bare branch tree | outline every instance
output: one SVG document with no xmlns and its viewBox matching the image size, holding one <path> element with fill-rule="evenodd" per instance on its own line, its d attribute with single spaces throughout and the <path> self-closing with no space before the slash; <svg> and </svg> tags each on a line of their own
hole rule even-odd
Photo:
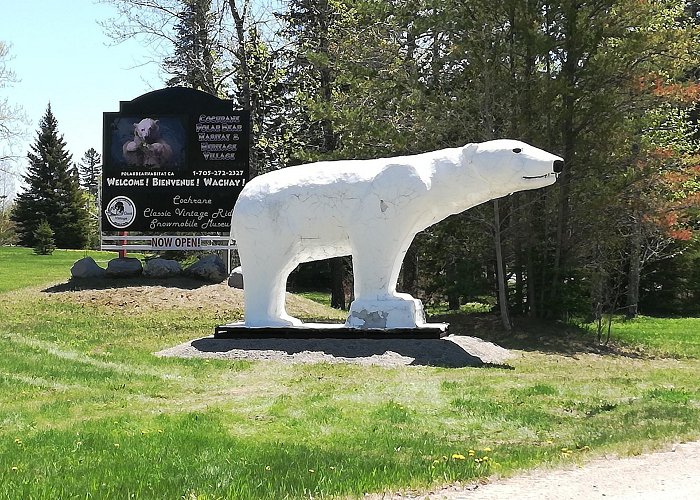
<svg viewBox="0 0 700 500">
<path fill-rule="evenodd" d="M 26 133 L 27 118 L 22 107 L 11 103 L 7 97 L 0 96 L 0 183 L 2 187 L 0 194 L 5 199 L 11 196 L 14 190 L 15 179 L 19 179 L 19 175 L 16 161 L 20 158 L 14 151 L 14 146 Z M 0 89 L 7 88 L 18 82 L 18 78 L 8 65 L 8 61 L 11 60 L 10 51 L 10 45 L 0 40 Z"/>
</svg>

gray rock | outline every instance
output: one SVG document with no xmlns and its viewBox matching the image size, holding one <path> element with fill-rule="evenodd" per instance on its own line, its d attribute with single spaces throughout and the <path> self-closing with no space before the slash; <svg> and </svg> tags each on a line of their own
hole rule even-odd
<svg viewBox="0 0 700 500">
<path fill-rule="evenodd" d="M 86 257 L 75 262 L 71 269 L 71 277 L 77 279 L 102 278 L 106 276 L 106 271 L 97 264 L 92 257 Z"/>
<path fill-rule="evenodd" d="M 127 278 L 141 276 L 143 269 L 140 259 L 126 257 L 124 258 L 117 258 L 109 261 L 106 272 L 107 276 L 113 278 Z"/>
<path fill-rule="evenodd" d="M 226 267 L 223 261 L 218 255 L 213 254 L 201 255 L 198 261 L 194 263 L 185 269 L 184 273 L 195 278 L 214 283 L 218 283 L 222 282 L 227 278 Z"/>
<path fill-rule="evenodd" d="M 244 288 L 244 281 L 243 277 L 242 268 L 239 266 L 233 269 L 228 279 L 228 286 L 233 288 L 242 289 Z"/>
<path fill-rule="evenodd" d="M 143 272 L 144 276 L 151 278 L 170 278 L 178 275 L 183 271 L 178 261 L 159 258 L 146 260 L 144 271 Z"/>
</svg>

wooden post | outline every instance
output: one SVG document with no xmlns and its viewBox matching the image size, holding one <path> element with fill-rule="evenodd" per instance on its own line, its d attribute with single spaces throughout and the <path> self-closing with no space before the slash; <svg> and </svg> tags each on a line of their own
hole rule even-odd
<svg viewBox="0 0 700 500">
<path fill-rule="evenodd" d="M 126 258 L 127 251 L 126 248 L 122 248 L 122 249 L 118 251 L 119 258 Z M 128 232 L 126 231 L 122 231 L 118 234 L 121 236 L 128 236 Z M 124 247 L 126 246 L 127 242 L 127 240 L 123 239 L 125 240 L 120 240 L 120 244 Z"/>
</svg>

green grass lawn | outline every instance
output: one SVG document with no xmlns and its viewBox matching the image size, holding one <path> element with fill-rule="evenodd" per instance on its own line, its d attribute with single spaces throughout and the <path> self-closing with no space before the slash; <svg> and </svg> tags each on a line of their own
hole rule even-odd
<svg viewBox="0 0 700 500">
<path fill-rule="evenodd" d="M 299 292 L 299 295 L 313 301 L 324 305 L 330 307 L 331 305 L 331 295 L 329 292 L 309 291 Z"/>
<path fill-rule="evenodd" d="M 0 407 L 0 499 L 33 498 L 294 498 L 361 497 L 364 493 L 416 488 L 468 480 L 496 473 L 506 475 L 532 466 L 581 462 L 605 453 L 640 453 L 666 442 L 700 437 L 700 356 L 696 350 L 671 348 L 677 341 L 696 342 L 698 319 L 660 320 L 657 327 L 671 337 L 656 339 L 651 317 L 625 324 L 624 340 L 642 345 L 652 354 L 675 353 L 673 358 L 591 354 L 578 346 L 565 353 L 538 343 L 519 351 L 509 367 L 451 369 L 426 366 L 390 368 L 344 364 L 291 365 L 273 362 L 187 360 L 155 357 L 152 352 L 207 334 L 232 312 L 219 309 L 143 310 L 77 304 L 64 294 L 41 293 L 39 285 L 65 279 L 73 259 L 58 252 L 42 262 L 41 273 L 24 271 L 30 251 L 21 260 L 7 257 L 19 249 L 0 249 Z M 26 276 L 19 287 L 4 274 Z"/>
<path fill-rule="evenodd" d="M 43 283 L 70 279 L 70 269 L 74 262 L 86 256 L 91 256 L 101 267 L 106 267 L 107 262 L 118 255 L 114 252 L 106 252 L 83 250 L 55 250 L 52 255 L 35 255 L 31 249 L 19 247 L 0 247 L 0 293 Z"/>
<path fill-rule="evenodd" d="M 614 337 L 631 345 L 642 346 L 653 355 L 700 359 L 700 318 L 657 318 L 641 316 L 632 320 L 614 322 L 613 327 L 613 333 Z"/>
</svg>

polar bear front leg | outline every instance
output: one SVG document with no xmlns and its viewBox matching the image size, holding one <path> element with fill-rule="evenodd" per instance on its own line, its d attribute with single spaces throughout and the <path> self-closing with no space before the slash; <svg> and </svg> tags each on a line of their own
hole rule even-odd
<svg viewBox="0 0 700 500">
<path fill-rule="evenodd" d="M 350 307 L 350 313 L 345 325 L 354 328 L 416 328 L 425 324 L 425 318 L 421 302 L 410 295 L 396 292 L 396 286 L 403 259 L 414 235 L 401 239 L 386 234 L 372 239 L 365 239 L 353 245 L 353 264 L 355 299 Z"/>
<path fill-rule="evenodd" d="M 124 147 L 125 152 L 133 152 L 138 150 L 142 145 L 142 141 L 138 140 L 139 139 L 135 139 L 126 143 L 125 148 Z"/>
</svg>

